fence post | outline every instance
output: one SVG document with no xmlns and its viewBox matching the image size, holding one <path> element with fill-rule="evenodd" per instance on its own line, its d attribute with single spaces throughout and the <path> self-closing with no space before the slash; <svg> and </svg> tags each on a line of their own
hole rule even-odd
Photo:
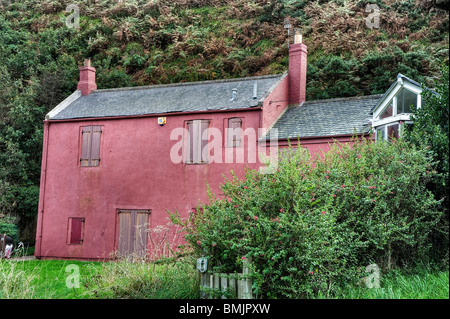
<svg viewBox="0 0 450 319">
<path fill-rule="evenodd" d="M 229 283 L 230 290 L 236 293 L 236 279 L 234 278 L 229 278 L 228 285 Z"/>
<path fill-rule="evenodd" d="M 211 273 L 209 275 L 209 281 L 210 285 L 209 287 L 211 292 L 208 297 L 209 299 L 213 299 L 214 297 L 214 287 L 215 289 L 214 285 L 215 281 L 214 280 L 214 275 L 215 274 Z"/>
<path fill-rule="evenodd" d="M 227 291 L 228 285 L 228 281 L 227 274 L 225 273 L 220 273 L 219 277 L 220 276 L 221 277 L 220 280 L 221 280 L 220 285 L 221 289 L 223 293 L 221 296 L 221 299 L 227 299 L 226 295 L 225 297 L 225 292 Z"/>
<path fill-rule="evenodd" d="M 250 265 L 252 261 L 252 260 L 251 256 L 243 261 L 243 275 L 244 277 L 242 281 L 242 299 L 252 299 L 252 281 L 249 277 L 250 271 L 249 265 Z"/>
<path fill-rule="evenodd" d="M 219 274 L 217 273 L 215 273 L 214 276 L 214 284 L 213 288 L 217 290 L 218 289 L 220 289 L 220 283 L 221 279 Z M 214 295 L 215 300 L 217 297 L 218 299 L 217 295 Z"/>
<path fill-rule="evenodd" d="M 205 272 L 200 274 L 201 278 L 201 287 L 208 288 L 210 288 L 210 274 L 207 272 Z M 208 296 L 206 292 L 200 289 L 200 297 L 201 299 L 205 299 L 209 297 Z"/>
</svg>

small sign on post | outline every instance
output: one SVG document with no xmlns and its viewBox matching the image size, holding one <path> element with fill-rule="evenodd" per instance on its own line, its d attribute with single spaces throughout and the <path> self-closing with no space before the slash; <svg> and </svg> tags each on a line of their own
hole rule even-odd
<svg viewBox="0 0 450 319">
<path fill-rule="evenodd" d="M 207 271 L 207 259 L 206 257 L 202 257 L 197 259 L 197 265 L 196 267 L 199 272 L 203 273 Z"/>
<path fill-rule="evenodd" d="M 251 265 L 252 261 L 251 257 L 246 258 L 242 258 L 243 262 L 242 267 L 242 273 L 214 273 L 207 270 L 207 260 L 205 256 L 201 258 L 197 259 L 197 269 L 200 273 L 200 299 L 207 299 L 220 298 L 225 299 L 229 298 L 246 299 L 253 299 L 251 272 Z"/>
</svg>

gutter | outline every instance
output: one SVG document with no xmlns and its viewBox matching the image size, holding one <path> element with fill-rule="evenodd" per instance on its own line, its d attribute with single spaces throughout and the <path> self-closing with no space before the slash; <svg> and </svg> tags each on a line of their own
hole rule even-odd
<svg viewBox="0 0 450 319">
<path fill-rule="evenodd" d="M 318 142 L 314 140 L 327 139 L 329 139 L 334 140 L 340 138 L 352 138 L 355 134 L 350 134 L 333 135 L 327 136 L 320 136 L 289 138 L 278 138 L 277 141 L 280 142 L 284 142 L 288 143 L 288 140 L 292 144 L 293 142 L 297 143 L 299 139 L 301 143 L 302 142 L 305 141 L 306 143 L 304 144 L 315 144 Z M 356 136 L 360 138 L 366 136 L 370 136 L 369 132 L 357 133 L 356 134 Z M 268 139 L 260 138 L 257 142 L 264 142 L 262 141 L 269 142 L 272 140 Z M 324 143 L 329 143 L 327 142 L 321 142 Z"/>
<path fill-rule="evenodd" d="M 214 110 L 192 111 L 182 111 L 176 112 L 156 113 L 148 114 L 128 115 L 110 116 L 98 117 L 77 118 L 65 119 L 46 119 L 47 122 L 75 122 L 88 121 L 111 120 L 116 120 L 138 118 L 159 117 L 166 116 L 164 117 L 175 115 L 173 116 L 182 115 L 192 115 L 210 113 L 220 113 L 241 112 L 261 110 L 263 106 L 258 106 L 256 107 L 246 108 L 232 109 Z"/>
</svg>

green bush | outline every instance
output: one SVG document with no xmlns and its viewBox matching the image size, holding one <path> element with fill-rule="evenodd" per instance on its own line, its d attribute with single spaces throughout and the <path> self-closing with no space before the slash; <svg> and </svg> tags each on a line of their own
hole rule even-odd
<svg viewBox="0 0 450 319">
<path fill-rule="evenodd" d="M 312 160 L 309 153 L 304 148 L 280 150 L 278 169 L 275 174 L 263 174 L 249 169 L 242 180 L 236 177 L 225 181 L 221 188 L 225 198 L 220 199 L 210 192 L 210 203 L 201 203 L 186 221 L 177 213 L 171 213 L 172 222 L 182 225 L 189 246 L 197 256 L 208 256 L 213 270 L 219 272 L 241 272 L 242 259 L 251 259 L 254 293 L 263 298 L 300 298 L 309 297 L 328 291 L 337 284 L 358 281 L 368 274 L 363 271 L 368 264 L 376 263 L 383 269 L 425 258 L 431 248 L 428 236 L 442 214 L 435 209 L 438 203 L 425 186 L 435 174 L 431 163 L 429 150 L 412 146 L 401 140 L 390 143 L 374 143 L 365 140 L 355 142 L 353 146 L 334 144 L 329 152 Z"/>
<path fill-rule="evenodd" d="M 414 122 L 412 129 L 406 131 L 404 135 L 406 140 L 416 145 L 425 144 L 433 154 L 433 158 L 437 163 L 436 169 L 439 174 L 438 178 L 433 180 L 428 187 L 438 199 L 442 199 L 442 209 L 444 213 L 443 219 L 440 223 L 440 229 L 436 229 L 434 236 L 436 244 L 440 244 L 442 248 L 436 251 L 436 259 L 445 259 L 448 265 L 449 249 L 449 239 L 448 235 L 449 221 L 449 199 L 448 195 L 450 191 L 449 186 L 449 67 L 444 65 L 441 70 L 441 77 L 434 91 L 428 90 L 423 90 L 422 95 L 422 107 L 414 111 L 412 118 Z"/>
</svg>

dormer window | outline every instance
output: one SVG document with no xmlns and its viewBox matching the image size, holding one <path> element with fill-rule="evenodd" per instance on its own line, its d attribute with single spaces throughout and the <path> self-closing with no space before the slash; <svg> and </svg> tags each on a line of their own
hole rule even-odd
<svg viewBox="0 0 450 319">
<path fill-rule="evenodd" d="M 393 102 L 392 100 L 390 104 L 389 102 L 389 104 L 382 113 L 381 112 L 380 119 L 382 119 L 387 118 L 393 116 Z"/>
<path fill-rule="evenodd" d="M 411 114 L 417 107 L 418 103 L 418 99 L 420 99 L 420 94 L 416 93 L 404 88 L 402 88 L 386 105 L 383 111 L 379 112 L 378 119 L 379 120 L 388 118 L 402 114 Z"/>
<path fill-rule="evenodd" d="M 393 138 L 398 138 L 402 132 L 402 124 L 411 124 L 411 115 L 421 104 L 421 93 L 422 89 L 420 85 L 412 80 L 404 76 L 399 74 L 396 81 L 388 90 L 377 104 L 372 110 L 373 117 L 372 124 L 375 134 L 376 141 L 389 140 Z"/>
<path fill-rule="evenodd" d="M 409 90 L 402 88 L 396 97 L 397 101 L 397 113 L 400 114 L 408 114 L 413 112 L 417 107 L 418 102 L 418 98 L 420 98 L 420 95 Z"/>
</svg>

